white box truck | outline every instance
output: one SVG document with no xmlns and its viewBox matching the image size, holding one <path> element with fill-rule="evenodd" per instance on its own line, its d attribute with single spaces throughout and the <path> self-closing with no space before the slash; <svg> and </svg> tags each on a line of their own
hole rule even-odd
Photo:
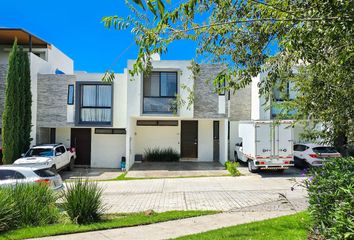
<svg viewBox="0 0 354 240">
<path fill-rule="evenodd" d="M 249 171 L 254 172 L 265 169 L 283 170 L 294 165 L 293 156 L 293 129 L 291 121 L 269 121 L 255 120 L 253 121 L 240 121 L 239 126 L 239 142 L 236 144 L 234 153 L 236 162 L 237 161 L 247 162 Z"/>
</svg>

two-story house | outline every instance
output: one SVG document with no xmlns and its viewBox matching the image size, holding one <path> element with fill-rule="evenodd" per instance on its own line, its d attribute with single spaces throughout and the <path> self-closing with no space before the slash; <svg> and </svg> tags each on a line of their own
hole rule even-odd
<svg viewBox="0 0 354 240">
<path fill-rule="evenodd" d="M 113 83 L 102 82 L 103 73 L 93 74 L 82 72 L 73 72 L 73 61 L 52 45 L 28 32 L 21 29 L 1 29 L 0 34 L 2 68 L 0 82 L 1 109 L 3 109 L 3 101 L 7 59 L 13 41 L 16 37 L 19 44 L 29 51 L 33 99 L 32 108 L 32 130 L 33 144 L 60 142 L 68 146 L 75 147 L 77 152 L 77 165 L 106 168 L 119 168 L 122 157 L 126 158 L 128 168 L 132 166 L 137 156 L 143 155 L 148 148 L 172 148 L 180 154 L 183 161 L 219 161 L 223 164 L 228 158 L 228 134 L 227 101 L 224 93 L 217 93 L 212 81 L 221 68 L 217 65 L 201 65 L 199 74 L 195 79 L 192 75 L 191 61 L 172 61 L 160 60 L 159 56 L 154 56 L 152 73 L 147 76 L 142 74 L 132 77 L 127 73 L 133 66 L 134 60 L 128 61 L 127 67 L 123 73 L 116 74 Z M 191 93 L 194 97 L 192 104 L 177 104 L 178 98 L 187 99 Z"/>
<path fill-rule="evenodd" d="M 8 66 L 8 57 L 15 39 L 16 37 L 18 45 L 22 46 L 24 50 L 28 52 L 30 64 L 31 83 L 32 101 L 32 127 L 31 138 L 33 139 L 33 143 L 37 143 L 37 131 L 38 95 L 38 88 L 41 84 L 38 79 L 39 74 L 73 74 L 73 61 L 52 44 L 49 43 L 29 32 L 23 29 L 13 28 L 0 28 L 0 118 L 4 109 L 5 87 L 5 83 Z M 0 120 L 0 147 L 1 145 L 1 131 L 2 123 Z"/>
<path fill-rule="evenodd" d="M 115 74 L 115 80 L 111 83 L 102 82 L 103 74 L 96 74 L 78 73 L 74 75 L 39 74 L 39 78 L 43 84 L 38 91 L 43 94 L 38 97 L 39 131 L 42 135 L 40 142 L 59 142 L 76 147 L 78 158 L 76 164 L 95 167 L 118 168 L 122 157 L 126 158 L 128 168 L 132 166 L 137 156 L 142 155 L 147 149 L 158 148 L 172 148 L 180 154 L 183 161 L 219 161 L 223 163 L 228 159 L 227 122 L 227 104 L 225 100 L 225 95 L 219 95 L 211 82 L 206 82 L 207 78 L 215 76 L 221 69 L 216 65 L 201 65 L 200 73 L 194 82 L 190 68 L 191 61 L 171 61 L 161 60 L 155 55 L 152 72 L 147 76 L 139 75 L 132 77 L 127 72 L 133 67 L 134 61 L 128 61 L 128 67 L 120 74 Z M 191 106 L 184 104 L 175 109 L 176 96 L 186 99 L 191 89 L 194 89 L 194 100 Z M 53 92 L 62 92 L 54 97 L 55 101 L 48 105 L 49 94 Z"/>
</svg>

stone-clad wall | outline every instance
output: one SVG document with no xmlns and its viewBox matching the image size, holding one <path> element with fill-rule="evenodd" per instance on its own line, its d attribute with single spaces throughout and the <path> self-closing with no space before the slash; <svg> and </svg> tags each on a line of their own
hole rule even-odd
<svg viewBox="0 0 354 240">
<path fill-rule="evenodd" d="M 219 114 L 218 109 L 219 97 L 217 93 L 215 93 L 215 87 L 213 81 L 217 75 L 223 68 L 221 65 L 207 65 L 202 64 L 200 67 L 200 71 L 195 82 L 195 87 L 194 114 L 194 118 L 216 118 L 225 117 L 227 114 Z M 227 113 L 227 101 L 225 101 L 225 108 Z"/>
<path fill-rule="evenodd" d="M 238 90 L 233 94 L 232 90 L 231 89 L 230 104 L 230 116 L 229 120 L 232 121 L 246 120 L 250 120 L 251 118 L 251 84 L 243 88 Z"/>
<path fill-rule="evenodd" d="M 50 128 L 63 127 L 67 126 L 67 100 L 68 84 L 74 84 L 76 77 L 75 75 L 65 75 L 43 74 L 38 74 L 37 92 L 38 96 L 37 103 L 37 127 L 48 127 Z"/>
</svg>

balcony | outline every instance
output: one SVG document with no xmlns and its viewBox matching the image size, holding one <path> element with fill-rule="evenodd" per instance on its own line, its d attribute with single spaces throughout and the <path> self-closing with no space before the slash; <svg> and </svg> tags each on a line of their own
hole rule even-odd
<svg viewBox="0 0 354 240">
<path fill-rule="evenodd" d="M 174 112 L 174 108 L 176 97 L 144 97 L 143 100 L 143 113 L 150 114 L 160 113 L 165 114 L 171 114 Z"/>
</svg>

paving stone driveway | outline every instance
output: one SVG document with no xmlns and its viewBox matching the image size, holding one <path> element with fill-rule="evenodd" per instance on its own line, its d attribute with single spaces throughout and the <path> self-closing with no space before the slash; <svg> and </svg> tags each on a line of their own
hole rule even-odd
<svg viewBox="0 0 354 240">
<path fill-rule="evenodd" d="M 155 211 L 186 210 L 211 210 L 234 211 L 242 208 L 265 204 L 279 200 L 279 193 L 284 195 L 295 204 L 306 205 L 306 191 L 299 188 L 292 191 L 290 189 L 293 184 L 292 178 L 285 176 L 284 177 L 274 176 L 263 177 L 257 174 L 249 176 L 235 177 L 176 178 L 174 179 L 153 179 L 139 180 L 98 182 L 104 189 L 104 200 L 109 208 L 108 212 L 138 212 L 151 209 Z M 301 176 L 295 179 L 300 180 Z"/>
</svg>

